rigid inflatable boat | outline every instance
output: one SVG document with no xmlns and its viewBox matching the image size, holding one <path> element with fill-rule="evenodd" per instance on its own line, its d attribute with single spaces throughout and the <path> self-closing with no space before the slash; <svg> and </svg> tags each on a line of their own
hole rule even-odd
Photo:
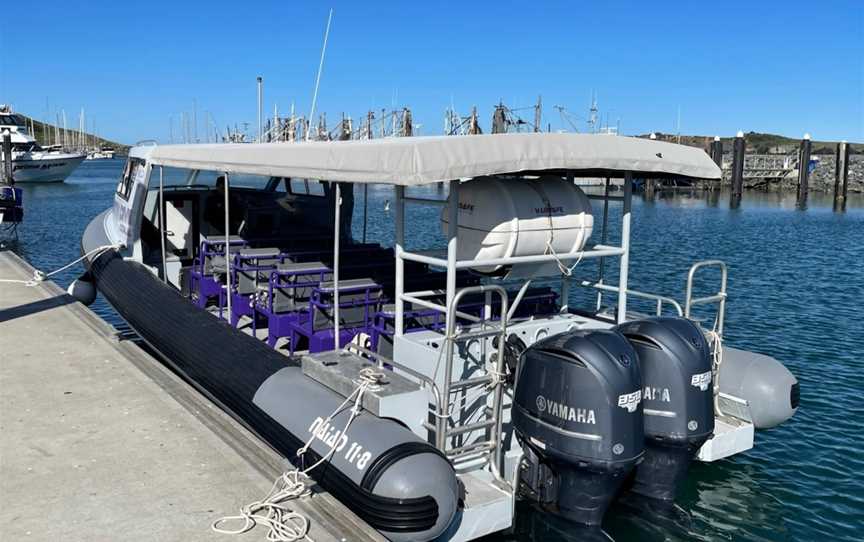
<svg viewBox="0 0 864 542">
<path fill-rule="evenodd" d="M 100 292 L 169 366 L 299 466 L 364 520 L 391 540 L 470 540 L 513 527 L 517 498 L 582 525 L 599 525 L 609 504 L 625 491 L 637 499 L 671 502 L 692 461 L 716 461 L 751 449 L 756 429 L 770 428 L 793 416 L 798 404 L 798 381 L 777 360 L 723 344 L 727 270 L 721 261 L 698 262 L 689 270 L 684 301 L 628 288 L 633 178 L 718 179 L 721 171 L 701 149 L 628 137 L 569 134 L 505 134 L 329 142 L 152 146 L 132 148 L 112 206 L 91 222 L 82 239 L 89 274 Z M 355 185 L 387 184 L 393 192 L 393 247 L 354 238 Z M 406 244 L 410 204 L 440 207 L 444 250 L 418 250 Z M 621 204 L 619 241 L 610 242 L 609 205 Z M 693 291 L 705 291 L 705 268 L 717 269 L 717 292 L 696 298 Z M 574 288 L 588 288 L 596 302 L 587 307 L 571 306 Z M 576 182 L 582 177 L 601 178 L 601 190 L 587 194 Z M 612 281 L 603 274 L 614 262 L 617 273 Z M 447 191 L 425 189 L 443 183 Z"/>
</svg>

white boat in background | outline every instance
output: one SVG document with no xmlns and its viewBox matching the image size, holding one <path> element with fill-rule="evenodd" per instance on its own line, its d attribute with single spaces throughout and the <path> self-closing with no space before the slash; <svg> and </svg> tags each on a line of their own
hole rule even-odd
<svg viewBox="0 0 864 542">
<path fill-rule="evenodd" d="M 62 182 L 73 172 L 87 155 L 81 152 L 68 152 L 56 146 L 48 148 L 43 148 L 30 133 L 24 118 L 13 113 L 9 107 L 0 105 L 0 134 L 8 131 L 11 135 L 12 153 L 12 174 L 16 183 L 40 182 Z"/>
<path fill-rule="evenodd" d="M 92 150 L 87 154 L 86 159 L 90 160 L 113 159 L 115 155 L 115 150 L 110 147 L 104 146 L 100 148 Z"/>
</svg>

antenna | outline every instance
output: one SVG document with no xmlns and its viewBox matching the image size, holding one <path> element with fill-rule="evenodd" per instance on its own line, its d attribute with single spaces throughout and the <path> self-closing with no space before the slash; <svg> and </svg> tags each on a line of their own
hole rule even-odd
<svg viewBox="0 0 864 542">
<path fill-rule="evenodd" d="M 542 123 L 542 96 L 538 96 L 537 103 L 535 107 L 534 132 L 538 132 L 542 131 L 541 125 Z"/>
<path fill-rule="evenodd" d="M 321 75 L 323 70 L 323 65 L 325 57 L 326 49 L 333 12 L 332 7 L 329 12 L 322 49 L 313 96 L 312 104 L 309 119 L 313 119 L 317 102 L 317 98 L 320 82 Z M 306 139 L 308 140 L 308 131 Z"/>
<path fill-rule="evenodd" d="M 260 75 L 256 78 L 257 86 L 257 143 L 262 143 L 263 128 L 262 119 L 263 83 L 263 79 Z"/>
</svg>

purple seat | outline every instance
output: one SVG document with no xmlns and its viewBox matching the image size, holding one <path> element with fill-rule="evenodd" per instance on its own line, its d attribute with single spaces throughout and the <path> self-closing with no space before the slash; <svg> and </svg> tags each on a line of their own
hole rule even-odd
<svg viewBox="0 0 864 542">
<path fill-rule="evenodd" d="M 289 324 L 291 329 L 290 340 L 290 354 L 295 352 L 301 337 L 308 341 L 308 350 L 313 353 L 332 349 L 335 344 L 334 331 L 333 327 L 335 314 L 334 296 L 336 289 L 333 282 L 324 282 L 312 290 L 308 310 L 299 311 L 296 322 Z M 339 280 L 339 297 L 340 345 L 345 345 L 358 333 L 363 332 L 371 335 L 373 317 L 380 307 L 382 290 L 380 285 L 369 279 L 359 279 Z"/>
<path fill-rule="evenodd" d="M 332 271 L 321 262 L 304 262 L 302 263 L 285 263 L 277 264 L 276 269 L 270 272 L 269 279 L 266 285 L 259 285 L 253 306 L 255 314 L 253 318 L 253 335 L 257 330 L 258 315 L 267 322 L 268 334 L 268 344 L 273 348 L 279 338 L 291 336 L 291 324 L 297 322 L 301 311 L 308 310 L 312 291 L 322 283 L 332 280 Z"/>
<path fill-rule="evenodd" d="M 253 295 L 258 291 L 258 285 L 267 281 L 270 271 L 276 268 L 277 263 L 287 260 L 287 255 L 283 255 L 278 248 L 273 247 L 263 248 L 248 248 L 244 247 L 233 254 L 233 262 L 231 267 L 232 281 L 230 324 L 236 327 L 241 317 L 253 315 L 252 301 Z M 220 303 L 220 316 L 222 307 Z"/>
<path fill-rule="evenodd" d="M 205 238 L 201 242 L 199 253 L 194 260 L 193 267 L 190 273 L 190 290 L 193 300 L 198 307 L 205 308 L 209 301 L 220 297 L 225 283 L 220 277 L 226 273 L 227 267 L 225 261 L 225 237 L 219 237 Z M 237 235 L 229 237 L 229 246 L 233 248 L 243 248 L 249 245 L 246 241 Z"/>
</svg>

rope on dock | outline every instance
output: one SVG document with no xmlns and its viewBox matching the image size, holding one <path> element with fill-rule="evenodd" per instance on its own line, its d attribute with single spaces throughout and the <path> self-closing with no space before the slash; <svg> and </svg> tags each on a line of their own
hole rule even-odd
<svg viewBox="0 0 864 542">
<path fill-rule="evenodd" d="M 122 248 L 125 245 L 119 244 L 113 244 L 100 246 L 84 254 L 79 258 L 53 271 L 46 273 L 40 270 L 36 269 L 32 278 L 27 280 L 15 279 L 6 279 L 0 278 L 0 283 L 15 283 L 22 284 L 28 287 L 34 286 L 44 281 L 52 276 L 68 269 L 91 256 L 96 258 L 109 250 Z"/>
<path fill-rule="evenodd" d="M 304 539 L 314 542 L 308 535 L 309 521 L 305 516 L 290 509 L 284 503 L 291 500 L 309 496 L 311 492 L 308 473 L 330 459 L 335 452 L 340 439 L 335 439 L 329 451 L 311 466 L 302 470 L 296 469 L 284 473 L 277 479 L 269 492 L 264 498 L 241 507 L 238 515 L 226 516 L 218 519 L 211 524 L 211 529 L 218 533 L 235 535 L 246 533 L 260 524 L 269 528 L 266 538 L 267 542 L 296 542 Z M 341 433 L 345 435 L 349 427 L 362 410 L 362 400 L 365 392 L 377 390 L 384 374 L 370 366 L 361 370 L 355 382 L 358 386 L 345 399 L 324 421 L 322 425 L 328 424 L 351 403 L 350 415 Z M 297 452 L 298 457 L 303 456 L 317 437 L 314 431 L 311 437 Z M 223 523 L 242 520 L 244 524 L 236 529 L 222 528 Z"/>
</svg>

